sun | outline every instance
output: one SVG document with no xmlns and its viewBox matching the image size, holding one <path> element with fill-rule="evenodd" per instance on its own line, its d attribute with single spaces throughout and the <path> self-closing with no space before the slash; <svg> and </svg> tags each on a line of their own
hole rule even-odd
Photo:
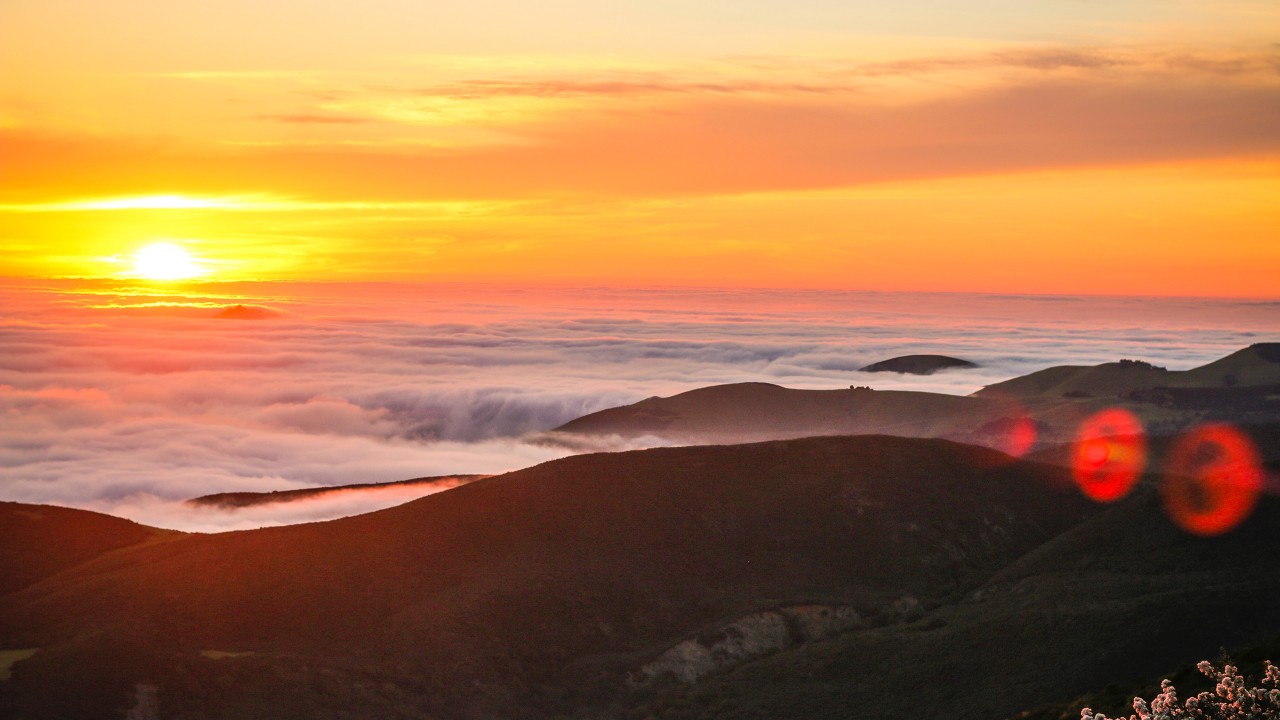
<svg viewBox="0 0 1280 720">
<path fill-rule="evenodd" d="M 139 249 L 134 255 L 133 274 L 140 277 L 153 280 L 178 280 L 191 278 L 201 275 L 205 272 L 186 250 L 176 244 L 160 242 L 150 244 Z"/>
</svg>

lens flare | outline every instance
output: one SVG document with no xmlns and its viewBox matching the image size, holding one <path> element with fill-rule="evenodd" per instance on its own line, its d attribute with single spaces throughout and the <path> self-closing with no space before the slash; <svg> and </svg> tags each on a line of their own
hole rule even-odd
<svg viewBox="0 0 1280 720">
<path fill-rule="evenodd" d="M 1038 437 L 1038 429 L 1034 420 L 1025 414 L 1013 420 L 1003 446 L 1001 450 L 1014 457 L 1024 457 L 1034 446 Z"/>
<path fill-rule="evenodd" d="M 1004 392 L 985 393 L 982 399 L 987 406 L 981 415 L 985 423 L 973 430 L 973 442 L 996 450 L 1008 457 L 1003 460 L 993 459 L 998 465 L 1011 462 L 1008 458 L 1022 458 L 1034 449 L 1040 440 L 1042 425 L 1027 409 L 1020 398 Z"/>
<path fill-rule="evenodd" d="M 1132 413 L 1121 408 L 1110 408 L 1094 414 L 1082 423 L 1073 446 L 1071 467 L 1077 484 L 1085 495 L 1098 502 L 1114 502 L 1130 492 L 1145 469 L 1147 461 L 1147 442 L 1142 424 Z"/>
<path fill-rule="evenodd" d="M 1161 490 L 1165 509 L 1174 522 L 1187 531 L 1202 536 L 1218 535 L 1229 531 L 1249 516 L 1257 504 L 1263 485 L 1263 475 L 1258 453 L 1248 436 L 1232 426 L 1224 424 L 1211 424 L 1199 427 L 1179 438 L 1172 450 L 1166 468 Z"/>
</svg>

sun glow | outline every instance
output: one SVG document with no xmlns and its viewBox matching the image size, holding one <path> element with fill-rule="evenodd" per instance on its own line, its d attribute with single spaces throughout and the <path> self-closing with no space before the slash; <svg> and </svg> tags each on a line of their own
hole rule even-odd
<svg viewBox="0 0 1280 720">
<path fill-rule="evenodd" d="M 131 196 L 110 198 L 10 204 L 0 204 L 0 211 L 32 213 L 155 210 L 232 210 L 239 209 L 248 204 L 246 200 L 238 197 L 200 197 L 172 194 L 166 195 Z"/>
<path fill-rule="evenodd" d="M 183 248 L 174 244 L 161 242 L 148 245 L 139 249 L 134 256 L 133 275 L 152 280 L 178 280 L 191 278 L 204 274 L 205 270 L 201 268 L 198 262 Z"/>
</svg>

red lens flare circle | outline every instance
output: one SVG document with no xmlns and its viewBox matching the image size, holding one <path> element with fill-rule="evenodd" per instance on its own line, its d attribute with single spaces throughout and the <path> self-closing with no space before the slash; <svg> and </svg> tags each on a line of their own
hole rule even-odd
<svg viewBox="0 0 1280 720">
<path fill-rule="evenodd" d="M 1141 422 L 1129 411 L 1119 408 L 1111 408 L 1093 414 L 1082 423 L 1073 445 L 1071 467 L 1076 483 L 1085 495 L 1098 502 L 1114 502 L 1130 492 L 1146 467 L 1148 454 L 1146 436 Z"/>
<path fill-rule="evenodd" d="M 1200 536 L 1212 536 L 1228 532 L 1249 516 L 1257 504 L 1264 483 L 1259 454 L 1248 436 L 1232 426 L 1224 424 L 1211 424 L 1197 428 L 1178 439 L 1171 451 L 1161 489 L 1165 509 L 1174 522 L 1187 531 Z"/>
<path fill-rule="evenodd" d="M 1037 426 L 1033 419 L 1024 414 L 1014 420 L 1001 448 L 1006 454 L 1019 458 L 1025 456 L 1035 445 L 1039 434 Z"/>
</svg>

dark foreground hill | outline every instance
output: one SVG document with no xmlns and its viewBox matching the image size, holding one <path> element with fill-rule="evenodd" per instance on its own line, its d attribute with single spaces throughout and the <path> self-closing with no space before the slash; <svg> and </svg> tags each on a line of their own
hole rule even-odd
<svg viewBox="0 0 1280 720">
<path fill-rule="evenodd" d="M 119 549 L 182 535 L 174 532 L 146 527 L 130 521 L 100 514 L 53 506 L 38 506 L 9 502 L 0 502 L 0 595 L 14 591 L 66 569 Z"/>
<path fill-rule="evenodd" d="M 575 457 L 476 482 L 385 511 L 330 522 L 212 535 L 173 536 L 79 560 L 0 598 L 0 650 L 39 650 L 12 667 L 12 679 L 0 684 L 0 716 L 8 718 L 120 718 L 130 709 L 158 707 L 158 717 L 209 718 L 349 717 L 404 718 L 541 717 L 593 708 L 621 714 L 669 684 L 717 676 L 741 662 L 844 633 L 875 632 L 956 602 L 1093 511 L 1053 467 L 1017 462 L 988 450 L 941 441 L 877 437 L 828 437 L 740 446 L 677 448 Z M 83 524 L 102 522 L 101 516 L 79 513 Z"/>
<path fill-rule="evenodd" d="M 747 445 L 674 448 L 575 457 L 472 483 L 385 511 L 330 522 L 212 535 L 161 534 L 59 560 L 0 599 L 0 661 L 11 661 L 11 679 L 0 682 L 0 717 L 15 718 L 278 718 L 903 718 L 1000 719 L 1047 704 L 1061 707 L 1114 683 L 1137 685 L 1196 660 L 1280 638 L 1280 565 L 1275 559 L 1280 509 L 1271 497 L 1238 530 L 1213 540 L 1186 536 L 1163 517 L 1150 486 L 1105 510 L 1083 502 L 1062 470 L 947 441 L 877 437 L 825 437 Z M 78 510 L 58 518 L 66 531 L 108 526 L 125 538 L 131 524 Z M 29 534 L 10 558 L 39 557 L 43 538 Z M 18 513 L 43 512 L 43 506 L 12 506 Z"/>
<path fill-rule="evenodd" d="M 1134 691 L 1150 687 L 1199 660 L 1259 647 L 1280 650 L 1280 565 L 1273 550 L 1280 535 L 1280 504 L 1270 499 L 1247 523 L 1229 535 L 1208 540 L 1180 533 L 1162 515 L 1153 492 L 1149 489 L 1091 518 L 999 572 L 964 602 L 942 605 L 912 622 L 853 632 L 749 662 L 695 685 L 674 685 L 657 694 L 641 711 L 661 718 L 776 718 L 781 720 L 834 717 L 887 719 L 926 717 L 1006 719 L 1046 704 L 1056 708 L 1037 717 L 1078 718 L 1082 705 L 1127 718 Z"/>
</svg>

